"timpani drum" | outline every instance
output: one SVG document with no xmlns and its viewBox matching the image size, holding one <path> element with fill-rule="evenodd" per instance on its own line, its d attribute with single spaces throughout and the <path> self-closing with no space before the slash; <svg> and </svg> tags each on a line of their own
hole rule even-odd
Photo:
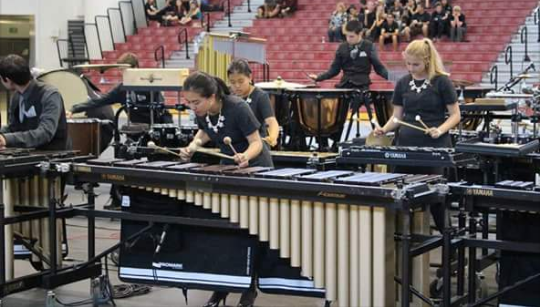
<svg viewBox="0 0 540 307">
<path fill-rule="evenodd" d="M 269 94 L 270 101 L 279 125 L 284 126 L 288 124 L 290 119 L 290 102 L 287 96 L 287 90 L 290 90 L 302 88 L 306 88 L 306 85 L 295 83 L 288 82 L 280 80 L 276 80 L 271 82 L 266 82 L 256 83 L 255 86 L 262 89 Z"/>
<path fill-rule="evenodd" d="M 330 89 L 306 88 L 304 89 L 297 89 L 289 90 L 291 97 L 294 118 L 307 136 L 317 137 L 319 145 L 323 137 L 327 137 L 339 132 L 341 132 L 345 123 L 349 107 L 349 101 L 353 94 L 357 90 L 349 89 Z"/>
</svg>

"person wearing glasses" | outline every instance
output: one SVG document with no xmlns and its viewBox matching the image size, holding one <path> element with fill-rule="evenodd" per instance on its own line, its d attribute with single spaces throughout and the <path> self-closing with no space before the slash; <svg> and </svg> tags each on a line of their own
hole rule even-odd
<svg viewBox="0 0 540 307">
<path fill-rule="evenodd" d="M 345 88 L 358 89 L 364 92 L 369 90 L 369 85 L 371 84 L 370 75 L 373 68 L 377 74 L 383 78 L 388 80 L 388 71 L 380 60 L 374 44 L 370 41 L 363 38 L 363 27 L 361 22 L 357 20 L 352 20 L 345 25 L 346 41 L 339 46 L 336 52 L 335 57 L 329 69 L 325 72 L 318 75 L 310 74 L 309 77 L 316 82 L 327 80 L 337 76 L 341 71 L 343 72 L 341 80 L 336 86 L 338 88 Z M 357 112 L 360 105 L 360 101 L 354 101 L 351 105 L 352 112 Z M 331 139 L 338 142 L 341 138 L 341 130 Z"/>
</svg>

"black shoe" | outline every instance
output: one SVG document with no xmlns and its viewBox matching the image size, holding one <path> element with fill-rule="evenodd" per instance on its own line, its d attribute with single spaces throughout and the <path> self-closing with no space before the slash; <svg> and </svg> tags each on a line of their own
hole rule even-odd
<svg viewBox="0 0 540 307">
<path fill-rule="evenodd" d="M 238 307 L 253 307 L 254 305 L 255 300 L 258 294 L 255 288 L 250 288 L 248 289 L 242 293 L 240 300 L 237 306 Z"/>
<path fill-rule="evenodd" d="M 223 305 L 226 305 L 226 299 L 229 293 L 227 292 L 214 291 L 212 295 L 208 301 L 203 307 L 215 307 L 219 306 L 220 302 L 223 301 Z"/>
</svg>

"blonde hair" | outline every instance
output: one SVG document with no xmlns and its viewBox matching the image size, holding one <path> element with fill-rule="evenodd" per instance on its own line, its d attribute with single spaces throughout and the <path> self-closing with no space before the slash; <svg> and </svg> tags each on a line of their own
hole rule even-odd
<svg viewBox="0 0 540 307">
<path fill-rule="evenodd" d="M 450 75 L 444 69 L 443 63 L 439 54 L 435 48 L 434 43 L 429 39 L 425 38 L 423 39 L 415 40 L 410 43 L 409 44 L 403 54 L 404 56 L 406 55 L 420 59 L 424 61 L 428 75 L 428 79 L 430 80 L 437 76 L 443 75 L 448 76 Z"/>
<path fill-rule="evenodd" d="M 461 12 L 461 7 L 457 5 L 453 7 L 453 11 L 457 11 Z"/>
</svg>

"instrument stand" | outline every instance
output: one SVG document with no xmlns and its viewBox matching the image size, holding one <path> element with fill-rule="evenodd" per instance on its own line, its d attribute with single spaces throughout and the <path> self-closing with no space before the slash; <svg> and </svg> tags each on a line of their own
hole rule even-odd
<svg viewBox="0 0 540 307">
<path fill-rule="evenodd" d="M 358 90 L 351 96 L 351 101 L 358 99 L 358 106 L 355 108 L 353 103 L 353 111 L 350 118 L 345 137 L 346 142 L 349 138 L 353 123 L 353 118 L 356 114 L 357 118 L 356 123 L 356 133 L 355 137 L 352 141 L 353 144 L 360 143 L 364 143 L 360 136 L 360 111 L 363 105 L 365 106 L 369 121 L 373 129 L 375 124 L 371 123 L 373 116 L 370 106 L 371 104 L 370 98 L 370 94 L 369 90 Z"/>
</svg>

